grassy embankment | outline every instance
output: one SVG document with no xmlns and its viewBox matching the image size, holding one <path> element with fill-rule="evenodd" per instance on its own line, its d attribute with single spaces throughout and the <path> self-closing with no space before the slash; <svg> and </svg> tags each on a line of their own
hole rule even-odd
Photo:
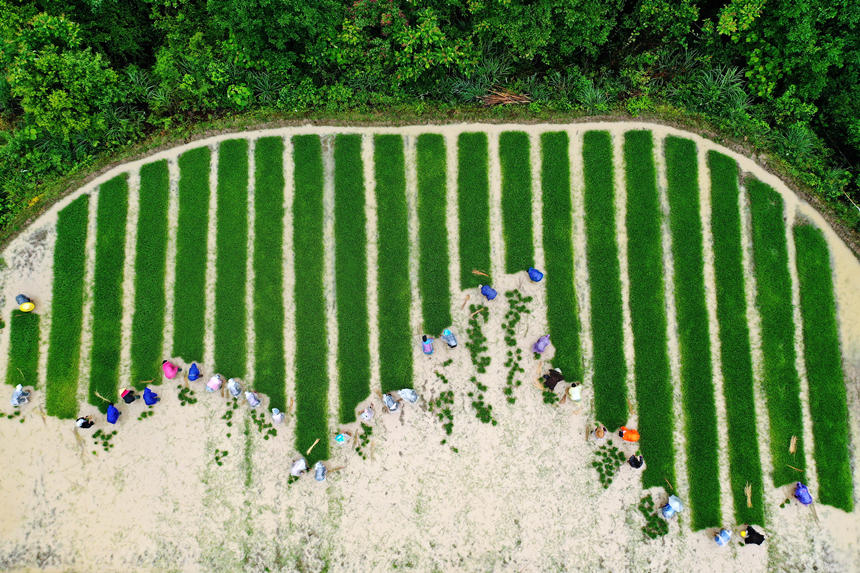
<svg viewBox="0 0 860 573">
<path fill-rule="evenodd" d="M 704 284 L 703 241 L 699 194 L 697 152 L 695 143 L 691 140 L 668 136 L 665 141 L 665 157 L 674 267 L 674 288 L 681 367 L 681 385 L 686 426 L 687 447 L 688 473 L 693 528 L 697 530 L 720 525 L 721 521 L 717 423 L 707 308 Z"/>
<path fill-rule="evenodd" d="M 326 304 L 324 293 L 323 230 L 323 170 L 321 141 L 318 135 L 303 135 L 293 137 L 294 180 L 295 184 L 293 205 L 295 273 L 296 375 L 296 447 L 303 454 L 317 439 L 321 439 L 308 458 L 309 463 L 328 458 L 327 398 L 328 394 Z"/>
<path fill-rule="evenodd" d="M 283 159 L 284 145 L 282 137 L 265 137 L 257 140 L 255 147 L 255 164 L 254 281 L 255 375 L 255 389 L 268 395 L 270 399 L 270 407 L 286 410 L 285 381 L 283 274 L 284 186 Z"/>
<path fill-rule="evenodd" d="M 246 271 L 248 231 L 248 179 L 249 173 L 248 142 L 245 138 L 223 141 L 219 148 L 217 183 L 216 285 L 215 290 L 215 341 L 214 348 L 215 370 L 229 377 L 241 377 L 245 375 L 247 365 L 246 320 Z"/>
<path fill-rule="evenodd" d="M 711 226 L 713 237 L 714 260 L 721 361 L 728 430 L 731 490 L 733 495 L 736 522 L 763 524 L 762 474 L 756 422 L 750 342 L 745 299 L 740 217 L 738 203 L 738 166 L 733 159 L 711 150 L 708 155 L 711 183 L 711 201 L 712 205 Z M 752 490 L 752 507 L 747 507 L 744 487 L 748 482 Z"/>
<path fill-rule="evenodd" d="M 125 266 L 125 249 L 126 221 L 128 209 L 128 176 L 123 174 L 100 185 L 97 209 L 97 222 L 92 311 L 93 315 L 91 365 L 89 387 L 89 402 L 104 412 L 108 406 L 96 393 L 111 401 L 118 401 L 119 368 L 121 347 L 123 280 L 123 270 Z"/>
<path fill-rule="evenodd" d="M 169 177 L 167 160 L 145 164 L 140 170 L 139 211 L 136 242 L 134 315 L 132 321 L 131 346 L 131 382 L 138 387 L 145 386 L 146 381 L 152 380 L 157 382 L 161 380 L 160 368 L 165 318 L 165 284 Z"/>
<path fill-rule="evenodd" d="M 339 393 L 339 418 L 342 423 L 354 422 L 356 418 L 356 406 L 369 395 L 370 362 L 369 347 L 367 295 L 367 271 L 365 198 L 360 135 L 339 135 L 335 138 L 334 151 L 334 203 L 335 273 L 337 304 L 338 341 L 337 357 Z"/>
<path fill-rule="evenodd" d="M 666 487 L 666 481 L 674 485 L 673 396 L 669 370 L 661 236 L 661 208 L 656 183 L 656 172 L 653 153 L 653 137 L 650 131 L 637 130 L 625 132 L 623 151 L 626 175 L 627 199 L 626 225 L 628 237 L 627 249 L 629 265 L 630 301 L 635 358 L 634 368 L 639 430 L 642 435 L 641 450 L 648 462 L 643 474 L 643 486 L 648 487 Z"/>
<path fill-rule="evenodd" d="M 447 178 L 445 140 L 440 134 L 422 134 L 417 139 L 417 186 L 418 192 L 417 205 L 419 224 L 419 282 L 422 304 L 423 326 L 426 332 L 435 336 L 452 324 L 451 313 L 451 294 L 448 268 L 449 263 L 446 206 L 447 206 L 446 179 Z"/>
<path fill-rule="evenodd" d="M 210 149 L 205 146 L 182 153 L 178 161 L 180 176 L 178 187 L 179 201 L 175 269 L 173 354 L 189 362 L 202 360 L 204 349 L 205 291 L 207 276 L 207 264 L 208 208 L 210 197 L 209 177 L 210 173 Z"/>
<path fill-rule="evenodd" d="M 465 289 L 487 283 L 491 280 L 486 277 L 473 275 L 472 270 L 478 270 L 486 273 L 490 273 L 489 191 L 488 160 L 488 141 L 486 132 L 462 133 L 458 139 L 458 197 L 460 288 Z"/>
<path fill-rule="evenodd" d="M 799 380 L 795 362 L 795 327 L 793 313 L 791 279 L 788 266 L 788 257 L 782 197 L 773 189 L 757 180 L 750 178 L 747 183 L 752 220 L 752 232 L 757 290 L 756 302 L 761 318 L 761 335 L 764 372 L 762 384 L 766 395 L 769 414 L 774 485 L 778 486 L 805 480 L 805 463 Z M 788 453 L 792 435 L 797 437 L 795 454 Z"/>
<path fill-rule="evenodd" d="M 819 484 L 818 500 L 849 512 L 853 510 L 853 486 L 849 440 L 849 424 L 845 382 L 842 367 L 837 317 L 829 252 L 825 237 L 819 229 L 809 224 L 800 224 L 793 229 L 797 253 L 797 268 L 800 290 L 800 304 L 803 321 L 804 355 L 809 385 L 809 399 L 813 428 L 815 457 Z"/>
<path fill-rule="evenodd" d="M 74 418 L 77 414 L 77 390 L 79 370 L 83 298 L 89 195 L 82 195 L 59 212 L 56 228 L 56 245 L 54 250 L 53 269 L 52 308 L 49 351 L 47 363 L 46 414 L 62 418 Z"/>
<path fill-rule="evenodd" d="M 570 179 L 569 139 L 565 132 L 542 133 L 541 140 L 542 159 L 541 180 L 543 204 L 543 237 L 546 269 L 547 317 L 551 339 L 556 350 L 552 365 L 561 369 L 572 380 L 582 380 L 582 365 L 579 335 L 580 326 L 576 305 L 576 296 L 573 271 L 572 222 L 572 205 Z"/>
<path fill-rule="evenodd" d="M 505 265 L 507 274 L 524 271 L 534 265 L 533 224 L 532 219 L 532 181 L 530 163 L 530 141 L 526 132 L 502 132 L 499 137 L 499 156 L 501 175 L 503 233 L 505 244 Z"/>
<path fill-rule="evenodd" d="M 11 314 L 10 323 L 10 344 L 7 370 L 6 383 L 13 385 L 21 384 L 28 387 L 37 387 L 38 377 L 39 340 L 40 332 L 39 324 L 40 320 L 38 311 L 30 312 L 23 312 L 18 309 L 14 309 Z"/>
<path fill-rule="evenodd" d="M 378 209 L 378 251 L 379 351 L 381 386 L 383 392 L 412 387 L 412 345 L 419 341 L 411 331 L 410 320 L 411 289 L 409 271 L 409 250 L 408 217 L 405 189 L 405 169 L 403 141 L 400 135 L 375 135 L 374 155 L 377 203 Z"/>
<path fill-rule="evenodd" d="M 603 131 L 590 131 L 584 134 L 583 151 L 586 244 L 590 287 L 592 334 L 594 353 L 594 369 L 595 415 L 600 422 L 613 429 L 626 423 L 628 416 L 626 385 L 626 365 L 624 351 L 621 285 L 615 222 L 613 149 L 610 133 Z"/>
</svg>

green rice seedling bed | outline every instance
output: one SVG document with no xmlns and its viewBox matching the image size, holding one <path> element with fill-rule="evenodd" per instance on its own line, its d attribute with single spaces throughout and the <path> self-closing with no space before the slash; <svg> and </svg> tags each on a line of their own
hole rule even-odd
<svg viewBox="0 0 860 573">
<path fill-rule="evenodd" d="M 296 413 L 297 417 L 296 436 L 297 449 L 302 453 L 306 452 L 316 440 L 320 440 L 308 457 L 309 464 L 328 457 L 327 397 L 328 393 L 326 314 L 324 288 L 323 233 L 323 170 L 321 140 L 316 134 L 293 137 L 294 187 L 293 215 L 294 219 L 294 248 L 296 276 L 295 287 L 296 359 Z"/>
<path fill-rule="evenodd" d="M 411 286 L 409 276 L 409 248 L 408 215 L 405 191 L 405 169 L 403 143 L 400 135 L 376 135 L 374 155 L 378 216 L 378 264 L 379 350 L 381 386 L 383 392 L 412 387 L 412 344 L 418 340 L 410 328 Z"/>
<path fill-rule="evenodd" d="M 595 413 L 598 420 L 610 428 L 616 428 L 627 422 L 626 366 L 624 352 L 621 286 L 615 221 L 612 138 L 606 131 L 589 131 L 584 134 L 583 148 L 586 239 L 586 244 L 590 285 L 592 333 L 594 352 L 594 371 Z"/>
<path fill-rule="evenodd" d="M 565 132 L 542 133 L 541 140 L 542 159 L 541 178 L 543 213 L 543 239 L 545 256 L 547 317 L 551 339 L 556 350 L 552 363 L 573 380 L 582 380 L 582 366 L 580 344 L 580 325 L 576 305 L 576 297 L 573 270 L 572 225 L 572 205 L 570 179 L 569 139 Z"/>
<path fill-rule="evenodd" d="M 188 362 L 203 360 L 205 307 L 205 292 L 207 263 L 208 209 L 210 198 L 209 178 L 210 174 L 210 151 L 207 146 L 184 152 L 178 159 L 180 174 L 178 185 L 179 198 L 174 297 L 174 327 L 173 354 Z"/>
<path fill-rule="evenodd" d="M 217 237 L 215 304 L 215 335 L 214 354 L 216 370 L 230 377 L 244 377 L 246 369 L 246 307 L 245 303 L 248 219 L 248 141 L 244 139 L 222 141 L 219 149 L 217 195 Z"/>
<path fill-rule="evenodd" d="M 285 383 L 283 275 L 284 191 L 283 157 L 284 145 L 281 137 L 267 137 L 258 139 L 255 146 L 255 188 L 254 287 L 255 373 L 254 382 L 256 390 L 270 396 L 270 407 L 286 410 Z"/>
<path fill-rule="evenodd" d="M 848 407 L 847 408 L 845 380 L 842 368 L 838 325 L 829 252 L 825 237 L 819 229 L 808 224 L 794 226 L 803 329 L 804 355 L 809 386 L 809 404 L 813 427 L 814 449 L 819 486 L 817 497 L 820 502 L 848 511 L 853 511 L 853 484 L 850 459 Z"/>
<path fill-rule="evenodd" d="M 59 212 L 56 228 L 56 244 L 54 252 L 52 300 L 50 340 L 47 367 L 46 407 L 48 415 L 71 419 L 77 415 L 77 387 L 78 383 L 82 321 L 83 289 L 88 215 L 89 195 L 82 195 Z"/>
<path fill-rule="evenodd" d="M 694 462 L 687 464 L 693 529 L 700 529 L 719 526 L 721 522 L 717 423 L 707 308 L 704 288 L 703 241 L 700 213 L 697 155 L 696 144 L 688 139 L 667 137 L 665 141 L 665 157 L 674 267 L 674 281 L 678 336 L 681 364 L 681 385 L 686 425 L 687 459 Z"/>
<path fill-rule="evenodd" d="M 417 205 L 419 224 L 419 284 L 421 297 L 424 331 L 436 335 L 452 324 L 451 313 L 451 301 L 446 208 L 447 204 L 446 154 L 444 137 L 438 134 L 422 134 L 417 139 L 417 180 L 418 190 Z"/>
<path fill-rule="evenodd" d="M 488 141 L 486 133 L 462 133 L 458 139 L 458 205 L 459 227 L 460 287 L 464 289 L 477 286 L 487 280 L 473 274 L 471 270 L 479 270 L 486 273 L 490 273 L 489 191 L 488 158 Z"/>
<path fill-rule="evenodd" d="M 740 219 L 738 203 L 738 168 L 736 162 L 723 154 L 711 151 L 707 154 L 711 181 L 712 227 L 720 351 L 727 418 L 731 488 L 733 496 L 736 522 L 763 524 L 762 477 L 756 423 L 750 341 L 745 302 Z M 747 507 L 744 487 L 748 482 L 752 487 L 752 507 Z"/>
<path fill-rule="evenodd" d="M 106 412 L 107 404 L 96 393 L 111 401 L 117 401 L 122 323 L 123 274 L 125 255 L 126 222 L 128 209 L 128 180 L 125 174 L 108 181 L 100 186 L 97 208 L 97 226 L 95 252 L 95 271 L 93 287 L 93 303 L 92 346 L 89 391 L 89 402 Z"/>
<path fill-rule="evenodd" d="M 532 183 L 530 163 L 530 145 L 529 136 L 524 132 L 502 132 L 499 137 L 499 157 L 501 172 L 503 233 L 505 244 L 506 273 L 514 273 L 523 271 L 534 265 L 534 255 L 532 209 Z"/>
<path fill-rule="evenodd" d="M 40 333 L 40 316 L 34 312 L 24 312 L 16 309 L 11 312 L 10 325 L 10 343 L 6 382 L 12 385 L 20 384 L 30 387 L 37 387 L 38 377 L 39 339 Z"/>
<path fill-rule="evenodd" d="M 650 131 L 629 131 L 625 133 L 624 149 L 627 193 L 627 216 L 628 252 L 630 287 L 630 301 L 635 357 L 636 396 L 638 407 L 639 430 L 643 437 L 641 444 L 642 453 L 648 461 L 643 474 L 643 484 L 646 488 L 674 484 L 673 398 L 668 359 L 668 344 L 664 292 L 661 235 L 661 208 L 657 189 L 653 150 L 653 138 Z"/>
<path fill-rule="evenodd" d="M 339 420 L 343 423 L 355 422 L 356 417 L 356 406 L 369 395 L 370 362 L 368 329 L 369 323 L 367 304 L 367 271 L 365 199 L 361 150 L 361 135 L 338 135 L 335 140 L 334 163 L 335 221 L 334 225 L 335 245 L 335 273 L 337 304 L 338 342 L 337 358 L 340 399 Z"/>
<path fill-rule="evenodd" d="M 791 278 L 789 273 L 787 245 L 783 215 L 783 200 L 775 190 L 755 179 L 748 179 L 747 183 L 752 219 L 752 232 L 757 290 L 756 303 L 761 316 L 761 333 L 764 375 L 763 383 L 769 412 L 774 485 L 779 486 L 805 480 L 805 463 L 799 379 L 795 363 L 795 330 L 792 303 Z M 797 438 L 795 455 L 788 452 L 793 435 Z M 790 466 L 803 470 L 799 472 Z"/>
<path fill-rule="evenodd" d="M 166 302 L 165 282 L 169 179 L 167 160 L 142 165 L 140 172 L 139 211 L 137 230 L 135 268 L 135 295 L 131 339 L 131 368 L 132 382 L 141 389 L 147 380 L 160 381 L 160 370 Z"/>
</svg>

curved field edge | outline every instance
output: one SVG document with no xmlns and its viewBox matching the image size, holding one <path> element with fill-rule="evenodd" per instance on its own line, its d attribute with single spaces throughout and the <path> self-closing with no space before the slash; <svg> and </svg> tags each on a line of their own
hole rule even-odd
<svg viewBox="0 0 860 573">
<path fill-rule="evenodd" d="M 314 130 L 315 135 L 317 133 L 319 133 L 319 130 Z M 350 131 L 348 129 L 346 130 L 341 130 L 344 131 Z M 234 134 L 233 139 L 235 139 L 235 135 Z M 99 207 L 102 207 L 102 205 L 99 205 Z M 107 203 L 104 204 L 107 205 Z M 98 262 L 97 265 L 98 267 Z M 555 127 L 557 127 L 556 125 Z M 641 126 L 640 125 L 640 127 L 641 127 Z M 422 133 L 423 133 L 423 132 L 422 131 Z M 220 164 L 219 165 L 220 167 Z M 219 193 L 219 195 L 220 195 L 220 194 Z M 100 274 L 100 273 L 99 272 L 99 274 Z M 219 306 L 220 306 L 220 305 L 219 304 Z M 760 412 L 760 414 L 761 414 L 761 413 Z"/>
</svg>

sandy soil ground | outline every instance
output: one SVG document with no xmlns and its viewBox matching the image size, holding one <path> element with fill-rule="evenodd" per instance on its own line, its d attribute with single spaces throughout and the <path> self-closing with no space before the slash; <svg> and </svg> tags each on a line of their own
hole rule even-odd
<svg viewBox="0 0 860 573">
<path fill-rule="evenodd" d="M 472 365 L 464 343 L 468 311 L 459 307 L 466 293 L 477 302 L 477 291 L 455 292 L 451 300 L 461 347 L 450 351 L 439 341 L 431 358 L 415 353 L 415 385 L 422 399 L 395 414 L 384 414 L 377 396 L 370 397 L 378 412 L 363 460 L 352 448 L 332 446 L 329 478 L 320 484 L 308 475 L 290 484 L 289 467 L 295 456 L 291 415 L 275 437 L 265 441 L 244 404 L 235 409 L 230 426 L 223 417 L 233 402 L 192 383 L 198 403 L 180 405 L 177 382 L 165 382 L 158 390 L 163 399 L 146 419 L 136 419 L 145 408 L 140 402 L 124 407 L 120 423 L 110 428 L 99 415 L 93 430 L 75 430 L 73 422 L 44 417 L 44 394 L 38 389 L 20 417 L 0 419 L 0 458 L 7 461 L 0 475 L 0 569 L 202 571 L 319 570 L 522 571 L 680 571 L 850 571 L 860 569 L 860 515 L 817 505 L 814 512 L 795 503 L 780 507 L 791 494 L 786 488 L 766 488 L 766 545 L 717 547 L 710 531 L 692 532 L 687 513 L 670 522 L 668 536 L 646 541 L 640 529 L 645 521 L 636 508 L 643 495 L 638 472 L 625 465 L 608 489 L 602 488 L 591 465 L 596 445 L 588 441 L 592 394 L 586 382 L 582 404 L 547 405 L 527 380 L 516 392 L 516 404 L 504 402 L 506 348 L 500 326 L 507 307 L 502 296 L 491 304 L 489 321 L 484 327 L 493 362 L 482 380 L 498 426 L 481 424 L 470 405 Z M 806 216 L 826 231 L 833 255 L 853 437 L 860 432 L 860 264 L 816 212 L 753 162 L 730 153 L 748 170 L 783 193 L 791 216 Z M 3 252 L 8 268 L 0 274 L 5 318 L 17 292 L 30 292 L 44 310 L 50 303 L 50 269 L 56 209 L 116 173 L 110 173 L 62 201 L 13 242 Z M 529 347 L 546 329 L 543 289 L 520 275 L 493 280 L 499 293 L 516 288 L 535 299 L 516 330 L 528 376 L 538 369 Z M 436 130 L 450 139 L 463 130 L 487 129 L 491 134 L 514 128 L 536 133 L 559 126 L 418 126 L 396 130 L 409 135 Z M 454 432 L 449 438 L 426 405 L 446 389 L 455 390 Z M 590 129 L 652 128 L 657 139 L 674 132 L 695 139 L 699 147 L 718 148 L 715 144 L 665 127 L 642 124 L 573 125 L 571 135 Z M 92 437 L 94 429 L 117 430 L 108 453 Z M 286 133 L 331 133 L 347 129 L 312 127 L 280 130 Z M 378 384 L 378 354 L 372 349 L 374 384 Z M 581 228 L 576 228 L 575 254 L 582 253 Z M 7 335 L 0 337 L 0 356 L 9 351 Z M 574 202 L 575 224 L 581 224 L 580 200 Z M 654 489 L 655 502 L 663 504 L 666 493 Z M 159 155 L 175 160 L 182 147 Z M 451 381 L 446 387 L 435 374 L 437 370 Z M 376 289 L 376 275 L 371 271 L 369 291 Z M 582 172 L 573 166 L 574 189 Z M 585 364 L 590 365 L 590 346 L 585 344 Z M 0 412 L 13 412 L 4 397 Z M 709 313 L 716 303 L 710 286 Z M 577 264 L 577 286 L 585 285 Z M 394 129 L 353 129 L 365 133 Z M 43 313 L 43 342 L 48 327 Z"/>
</svg>

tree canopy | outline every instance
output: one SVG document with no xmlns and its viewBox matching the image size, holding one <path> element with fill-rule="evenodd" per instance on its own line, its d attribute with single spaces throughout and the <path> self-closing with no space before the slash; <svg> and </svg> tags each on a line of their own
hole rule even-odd
<svg viewBox="0 0 860 573">
<path fill-rule="evenodd" d="M 778 153 L 794 167 L 796 176 L 827 197 L 857 196 L 860 131 L 857 102 L 860 97 L 860 3 L 850 0 L 429 0 L 146 0 L 140 3 L 117 0 L 0 0 L 0 226 L 29 201 L 42 181 L 84 165 L 99 152 L 136 142 L 155 130 L 185 122 L 259 108 L 288 111 L 371 109 L 394 105 L 474 105 L 493 88 L 528 95 L 533 112 L 575 110 L 598 113 L 620 108 L 636 115 L 666 106 L 703 116 L 727 133 Z"/>
</svg>

